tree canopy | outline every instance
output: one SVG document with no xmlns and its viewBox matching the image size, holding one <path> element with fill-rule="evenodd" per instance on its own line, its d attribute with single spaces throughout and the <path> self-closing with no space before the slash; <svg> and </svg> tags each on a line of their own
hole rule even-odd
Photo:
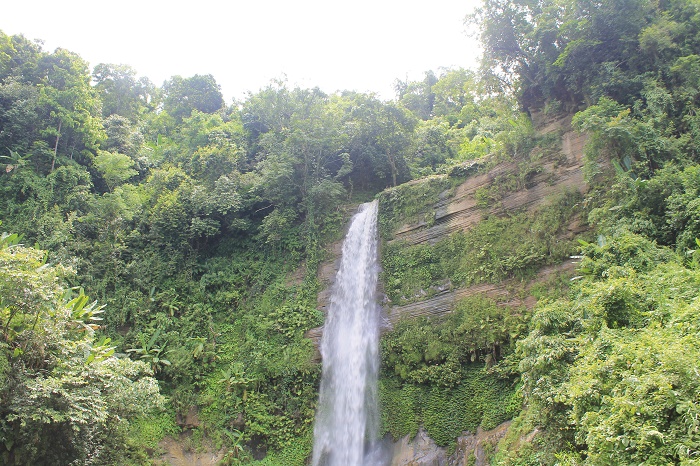
<svg viewBox="0 0 700 466">
<path fill-rule="evenodd" d="M 0 457 L 3 464 L 147 464 L 162 436 L 191 428 L 194 449 L 210 441 L 230 465 L 265 458 L 261 464 L 299 465 L 308 458 L 320 370 L 307 331 L 322 324 L 323 314 L 317 309 L 318 271 L 332 242 L 340 240 L 351 205 L 379 196 L 383 233 L 413 220 L 431 226 L 435 215 L 417 218 L 415 213 L 444 201 L 463 178 L 498 166 L 514 166 L 515 174 L 494 176 L 472 197 L 477 209 L 497 205 L 505 192 L 525 190 L 545 157 L 556 167 L 560 133 L 541 133 L 542 122 L 563 121 L 586 136 L 585 194 L 564 193 L 527 211 L 490 211 L 477 226 L 436 243 L 410 247 L 394 242 L 382 246 L 386 298 L 401 303 L 419 299 L 436 287 L 525 282 L 539 269 L 574 255 L 580 260 L 574 280 L 527 290 L 539 301 L 532 311 L 512 312 L 482 295 L 460 302 L 447 319 L 404 321 L 382 339 L 383 431 L 396 437 L 416 432 L 421 424 L 443 446 L 462 432 L 516 418 L 508 435 L 490 455 L 493 464 L 695 464 L 698 455 L 697 306 L 700 169 L 700 7 L 697 1 L 486 0 L 468 20 L 478 26 L 484 51 L 482 69 L 429 71 L 418 81 L 397 81 L 395 100 L 349 91 L 328 94 L 275 81 L 238 101 L 227 104 L 213 75 L 173 76 L 159 87 L 127 65 L 100 63 L 91 70 L 80 56 L 63 48 L 50 52 L 21 35 L 0 35 L 0 216 L 7 231 L 0 240 Z M 579 242 L 561 237 L 574 218 L 583 227 Z"/>
</svg>

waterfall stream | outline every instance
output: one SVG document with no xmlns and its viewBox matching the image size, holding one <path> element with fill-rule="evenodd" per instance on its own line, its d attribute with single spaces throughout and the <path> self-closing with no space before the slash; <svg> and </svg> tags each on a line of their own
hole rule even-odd
<svg viewBox="0 0 700 466">
<path fill-rule="evenodd" d="M 378 273 L 377 254 L 377 200 L 360 206 L 352 221 L 343 245 L 341 264 L 337 274 L 321 342 L 321 352 L 323 364 L 319 401 L 314 431 L 313 466 L 365 466 L 378 464 L 380 460 L 369 458 L 378 451 L 373 443 L 377 436 L 378 422 L 377 389 L 377 377 L 379 365 L 378 349 L 380 316 L 376 295 Z"/>
</svg>

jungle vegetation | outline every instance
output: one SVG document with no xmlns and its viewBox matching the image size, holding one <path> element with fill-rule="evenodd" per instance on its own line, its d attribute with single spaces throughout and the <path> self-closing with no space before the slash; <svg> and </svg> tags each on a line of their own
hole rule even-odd
<svg viewBox="0 0 700 466">
<path fill-rule="evenodd" d="M 101 464 L 152 464 L 161 438 L 188 430 L 190 447 L 223 450 L 227 464 L 301 465 L 308 459 L 320 368 L 304 332 L 323 323 L 316 306 L 318 265 L 327 257 L 327 245 L 343 236 L 348 208 L 379 196 L 384 240 L 398 223 L 418 215 L 476 169 L 486 170 L 500 161 L 514 161 L 525 170 L 537 170 L 533 151 L 553 144 L 538 134 L 532 118 L 573 117 L 572 127 L 588 135 L 586 158 L 587 193 L 547 199 L 536 213 L 516 212 L 491 217 L 472 230 L 427 247 L 383 247 L 384 281 L 389 298 L 397 302 L 416 300 L 419 290 L 447 282 L 455 286 L 527 278 L 540 267 L 573 255 L 580 257 L 576 277 L 538 288 L 533 311 L 510 312 L 484 296 L 466 300 L 444 321 L 404 321 L 382 338 L 383 431 L 398 438 L 424 426 L 440 445 L 451 445 L 460 432 L 515 419 L 505 439 L 490 452 L 491 464 L 696 464 L 700 462 L 700 323 L 698 306 L 700 215 L 700 3 L 696 0 L 541 0 L 486 0 L 469 20 L 479 27 L 484 54 L 481 70 L 448 69 L 414 82 L 396 81 L 396 99 L 384 102 L 371 94 L 293 88 L 280 80 L 227 105 L 213 75 L 174 76 L 159 87 L 123 63 L 88 65 L 75 51 L 44 51 L 40 43 L 0 33 L 0 211 L 3 233 L 0 249 L 0 462 L 10 465 Z M 585 219 L 588 230 L 578 241 L 563 245 L 551 240 L 573 214 Z M 478 199 L 487 207 L 506 190 L 521 189 L 529 171 L 498 181 Z M 513 244 L 524 230 L 537 232 L 528 242 Z M 197 412 L 194 426 L 182 421 Z"/>
</svg>

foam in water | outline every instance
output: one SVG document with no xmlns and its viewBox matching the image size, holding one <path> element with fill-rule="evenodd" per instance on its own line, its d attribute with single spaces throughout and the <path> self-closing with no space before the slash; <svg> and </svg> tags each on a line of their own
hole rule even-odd
<svg viewBox="0 0 700 466">
<path fill-rule="evenodd" d="M 377 255 L 377 201 L 361 205 L 353 220 L 343 245 L 341 264 L 337 274 L 321 343 L 323 366 L 318 408 L 314 431 L 313 466 L 367 466 L 381 463 L 375 441 L 378 427 L 377 378 L 379 363 L 378 349 L 380 314 L 376 298 L 378 272 Z"/>
</svg>

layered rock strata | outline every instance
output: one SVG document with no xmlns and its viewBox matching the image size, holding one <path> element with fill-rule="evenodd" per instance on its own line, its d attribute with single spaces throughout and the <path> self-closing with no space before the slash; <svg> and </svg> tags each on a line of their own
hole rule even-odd
<svg viewBox="0 0 700 466">
<path fill-rule="evenodd" d="M 569 118 L 545 122 L 538 131 L 539 134 L 558 132 L 562 134 L 560 151 L 541 158 L 532 176 L 528 178 L 524 188 L 506 193 L 493 205 L 485 207 L 479 203 L 476 194 L 503 177 L 518 172 L 517 162 L 504 162 L 483 173 L 470 176 L 449 195 L 444 192 L 432 207 L 434 214 L 429 222 L 424 220 L 405 224 L 395 230 L 390 241 L 400 241 L 408 246 L 424 243 L 435 243 L 458 231 L 467 231 L 488 215 L 498 215 L 510 211 L 525 209 L 536 210 L 547 197 L 570 190 L 584 191 L 586 186 L 583 174 L 583 149 L 586 137 L 571 130 Z M 526 296 L 529 286 L 514 287 L 514 283 L 506 281 L 496 284 L 483 284 L 454 289 L 448 284 L 439 287 L 437 293 L 413 303 L 402 305 L 392 305 L 388 303 L 384 306 L 387 328 L 404 318 L 427 316 L 439 316 L 451 311 L 455 303 L 465 297 L 476 294 L 484 294 L 504 305 L 533 307 L 536 299 Z M 330 259 L 320 269 L 319 278 L 325 289 L 318 295 L 318 308 L 325 312 L 329 302 L 330 292 L 337 268 L 341 243 L 333 245 Z M 569 261 L 562 264 L 542 268 L 532 283 L 541 282 L 553 274 L 570 273 L 575 265 Z M 576 219 L 564 234 L 568 239 L 581 232 L 582 227 Z M 322 326 L 308 331 L 306 336 L 318 344 L 323 331 Z M 512 291 L 519 287 L 518 294 Z"/>
</svg>

